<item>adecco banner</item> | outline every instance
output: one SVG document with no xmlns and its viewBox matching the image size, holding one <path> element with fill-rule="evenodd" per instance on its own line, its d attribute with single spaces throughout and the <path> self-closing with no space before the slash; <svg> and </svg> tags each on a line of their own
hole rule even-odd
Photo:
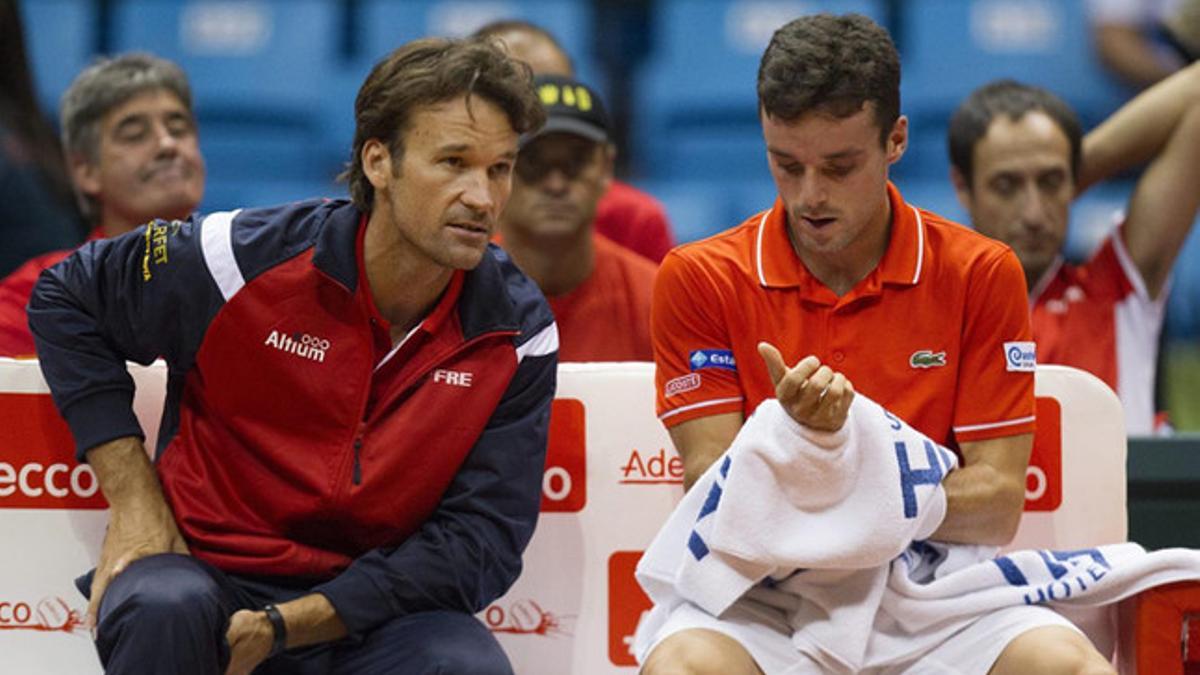
<svg viewBox="0 0 1200 675">
<path fill-rule="evenodd" d="M 1126 491 L 1126 441 L 1122 407 L 1115 393 L 1099 379 L 1082 371 L 1062 366 L 1039 365 L 1035 382 L 1037 401 L 1037 430 L 1026 481 L 1025 513 L 1009 550 L 1040 547 L 1079 548 L 1125 541 L 1127 537 Z"/>
<path fill-rule="evenodd" d="M 1034 444 L 1026 474 L 1026 499 L 1024 508 L 1025 512 L 1052 512 L 1058 508 L 1062 500 L 1062 449 L 1061 406 L 1057 400 L 1047 397 L 1037 397 L 1036 402 L 1036 428 Z"/>
<path fill-rule="evenodd" d="M 585 416 L 585 404 L 577 399 L 560 397 L 552 402 L 552 407 L 545 470 L 543 477 L 542 513 L 570 513 L 582 511 L 587 501 L 587 484 Z"/>
<path fill-rule="evenodd" d="M 650 603 L 632 576 L 638 560 L 682 493 L 682 464 L 653 413 L 653 369 L 647 364 L 565 364 L 559 374 L 559 395 L 578 401 L 583 410 L 585 442 L 575 449 L 586 457 L 587 506 L 579 513 L 544 513 L 526 556 L 526 570 L 510 593 L 480 615 L 494 630 L 522 675 L 635 673 L 637 664 L 629 650 L 634 630 Z M 1039 367 L 1037 386 L 1038 431 L 1027 480 L 1026 512 L 1012 548 L 1057 546 L 1063 549 L 1125 540 L 1124 433 L 1120 405 L 1114 394 L 1094 377 L 1070 368 Z"/>
<path fill-rule="evenodd" d="M 654 412 L 653 365 L 645 363 L 560 365 L 554 415 L 566 414 L 571 421 L 553 419 L 541 519 L 525 555 L 525 572 L 505 596 L 479 614 L 512 658 L 515 672 L 525 675 L 635 673 L 636 665 L 624 641 L 631 635 L 641 611 L 632 571 L 640 551 L 647 546 L 681 495 L 682 466 Z M 586 490 L 582 509 L 571 511 L 561 506 L 572 499 L 563 499 L 551 510 L 546 502 L 561 484 L 555 475 L 584 478 Z M 610 610 L 610 593 L 619 593 L 616 610 Z M 610 617 L 620 617 L 621 625 L 610 626 Z M 556 473 L 555 467 L 580 467 Z M 617 562 L 610 572 L 610 556 Z"/>
<path fill-rule="evenodd" d="M 543 489 L 543 514 L 525 557 L 525 571 L 509 593 L 478 615 L 500 640 L 521 675 L 593 675 L 637 672 L 628 644 L 648 601 L 632 577 L 638 559 L 681 495 L 682 466 L 653 410 L 652 364 L 564 364 L 560 369 Z M 51 405 L 35 363 L 0 359 L 0 397 L 18 410 L 0 419 L 0 460 L 12 468 L 0 470 L 0 541 L 7 550 L 22 553 L 0 557 L 0 671 L 8 673 L 99 673 L 91 642 L 78 624 L 85 603 L 70 581 L 90 566 L 98 552 L 106 520 L 85 470 L 74 462 L 72 445 Z M 1126 532 L 1124 431 L 1119 401 L 1099 380 L 1073 369 L 1040 366 L 1037 380 L 1039 435 L 1027 483 L 1027 510 L 1013 547 L 1053 546 L 1067 548 L 1123 541 Z M 134 407 L 154 445 L 166 369 L 158 368 L 132 370 L 139 387 Z"/>
<path fill-rule="evenodd" d="M 24 508 L 35 509 L 106 509 L 107 504 L 100 493 L 96 477 L 88 465 L 75 462 L 73 439 L 48 394 L 0 392 L 0 484 L 0 509 Z"/>
<path fill-rule="evenodd" d="M 53 405 L 35 362 L 0 358 L 0 546 L 7 554 L 0 557 L 0 672 L 25 674 L 94 673 L 101 672 L 90 637 L 80 623 L 87 604 L 72 584 L 74 578 L 89 569 L 98 553 L 107 521 L 106 506 L 90 468 L 75 461 L 73 440 Z M 152 447 L 158 428 L 165 383 L 165 367 L 130 368 L 138 389 L 134 406 Z"/>
</svg>

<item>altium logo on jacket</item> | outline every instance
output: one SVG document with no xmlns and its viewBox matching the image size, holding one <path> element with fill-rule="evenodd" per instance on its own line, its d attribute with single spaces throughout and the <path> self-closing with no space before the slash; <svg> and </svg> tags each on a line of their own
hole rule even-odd
<svg viewBox="0 0 1200 675">
<path fill-rule="evenodd" d="M 329 340 L 319 338 L 297 332 L 290 336 L 273 329 L 266 339 L 264 344 L 284 352 L 317 362 L 324 363 L 326 352 L 330 346 Z"/>
</svg>

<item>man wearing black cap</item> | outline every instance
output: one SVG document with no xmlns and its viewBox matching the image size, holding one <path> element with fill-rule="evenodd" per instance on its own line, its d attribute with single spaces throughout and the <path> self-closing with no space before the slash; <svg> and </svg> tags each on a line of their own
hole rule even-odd
<svg viewBox="0 0 1200 675">
<path fill-rule="evenodd" d="M 536 133 L 522 138 L 510 200 L 499 221 L 503 244 L 523 271 L 538 283 L 556 316 L 560 338 L 560 361 L 600 361 L 651 360 L 648 313 L 656 265 L 594 233 L 593 222 L 597 205 L 612 179 L 614 150 L 609 140 L 609 120 L 598 94 L 585 84 L 563 76 L 539 76 L 534 83 L 547 114 L 547 124 Z"/>
</svg>

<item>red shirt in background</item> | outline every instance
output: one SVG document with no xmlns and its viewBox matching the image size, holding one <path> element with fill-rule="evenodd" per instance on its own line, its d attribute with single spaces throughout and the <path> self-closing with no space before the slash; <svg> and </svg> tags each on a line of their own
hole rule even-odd
<svg viewBox="0 0 1200 675">
<path fill-rule="evenodd" d="M 1031 292 L 1032 324 L 1040 363 L 1061 364 L 1086 370 L 1101 379 L 1117 392 L 1124 408 L 1127 434 L 1146 435 L 1155 432 L 1155 379 L 1159 337 L 1163 323 L 1167 291 L 1162 289 L 1156 299 L 1150 296 L 1141 275 L 1125 247 L 1120 228 L 1106 239 L 1089 261 L 1079 266 L 1065 264 L 1060 258 Z"/>
<path fill-rule="evenodd" d="M 0 280 L 0 357 L 36 357 L 35 345 L 27 324 L 26 309 L 35 284 L 42 271 L 55 265 L 69 256 L 76 249 L 66 249 L 49 252 L 32 258 L 17 268 L 8 276 Z M 91 232 L 86 241 L 90 241 L 102 238 L 102 231 L 98 228 Z"/>
<path fill-rule="evenodd" d="M 613 180 L 609 189 L 600 199 L 594 221 L 596 232 L 658 264 L 674 244 L 674 239 L 664 207 L 652 196 L 620 181 Z"/>
<path fill-rule="evenodd" d="M 595 270 L 579 287 L 568 293 L 547 298 L 556 319 L 559 336 L 559 362 L 614 361 L 651 361 L 652 355 L 649 327 L 650 304 L 656 267 L 654 263 L 598 235 L 595 240 Z"/>
</svg>

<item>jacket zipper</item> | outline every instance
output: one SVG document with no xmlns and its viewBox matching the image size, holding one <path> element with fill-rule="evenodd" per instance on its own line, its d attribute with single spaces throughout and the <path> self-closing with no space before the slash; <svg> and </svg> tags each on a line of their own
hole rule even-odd
<svg viewBox="0 0 1200 675">
<path fill-rule="evenodd" d="M 505 330 L 498 330 L 479 335 L 468 341 L 461 343 L 451 350 L 431 361 L 430 366 L 411 378 L 400 391 L 406 391 L 437 366 L 471 346 L 485 339 L 503 335 L 516 335 L 517 331 Z M 363 445 L 363 436 L 366 430 L 367 422 L 365 417 L 360 423 L 354 439 L 353 448 L 352 485 L 362 485 L 361 453 Z M 368 391 L 371 384 L 368 383 Z M 365 399 L 362 407 L 365 407 Z"/>
<path fill-rule="evenodd" d="M 360 485 L 362 480 L 361 467 L 361 450 L 363 443 L 361 436 L 354 441 L 354 459 L 352 477 L 352 483 L 355 485 Z"/>
</svg>

